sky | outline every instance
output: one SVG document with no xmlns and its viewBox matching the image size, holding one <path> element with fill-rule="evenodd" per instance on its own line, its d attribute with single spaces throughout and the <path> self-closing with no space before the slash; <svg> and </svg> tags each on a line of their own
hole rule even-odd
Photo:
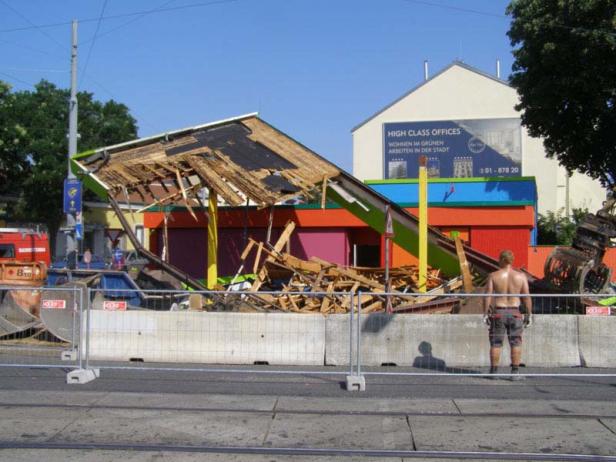
<svg viewBox="0 0 616 462">
<path fill-rule="evenodd" d="M 70 86 L 70 61 L 71 19 L 78 19 L 78 90 L 92 92 L 99 101 L 113 99 L 127 105 L 139 125 L 139 136 L 146 136 L 258 111 L 263 119 L 349 172 L 352 164 L 352 128 L 423 81 L 423 60 L 428 61 L 431 75 L 458 59 L 487 73 L 495 73 L 496 59 L 501 59 L 501 77 L 508 77 L 512 64 L 511 47 L 506 34 L 510 21 L 504 12 L 509 1 L 501 0 L 0 0 L 0 78 L 17 90 L 31 90 L 36 82 L 46 79 L 65 89 Z"/>
</svg>

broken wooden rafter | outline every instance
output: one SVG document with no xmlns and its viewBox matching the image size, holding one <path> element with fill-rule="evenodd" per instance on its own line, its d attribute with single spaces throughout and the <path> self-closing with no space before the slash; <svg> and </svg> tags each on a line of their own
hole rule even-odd
<svg viewBox="0 0 616 462">
<path fill-rule="evenodd" d="M 207 168 L 204 161 L 200 157 L 194 156 L 188 158 L 186 162 L 200 178 L 231 206 L 239 206 L 244 203 L 244 199 L 229 186 L 222 178 L 211 171 Z"/>
</svg>

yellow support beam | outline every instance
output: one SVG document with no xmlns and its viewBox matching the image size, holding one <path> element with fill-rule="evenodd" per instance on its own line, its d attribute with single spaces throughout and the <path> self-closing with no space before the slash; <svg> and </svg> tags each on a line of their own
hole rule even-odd
<svg viewBox="0 0 616 462">
<path fill-rule="evenodd" d="M 210 189 L 209 191 L 208 206 L 208 235 L 207 272 L 206 276 L 208 289 L 214 289 L 217 283 L 218 276 L 217 267 L 218 229 L 217 231 L 218 221 L 217 193 Z"/>
<path fill-rule="evenodd" d="M 427 288 L 427 272 L 428 250 L 428 203 L 427 178 L 426 157 L 421 155 L 419 163 L 419 250 L 419 269 L 418 280 L 419 292 L 426 292 Z"/>
</svg>

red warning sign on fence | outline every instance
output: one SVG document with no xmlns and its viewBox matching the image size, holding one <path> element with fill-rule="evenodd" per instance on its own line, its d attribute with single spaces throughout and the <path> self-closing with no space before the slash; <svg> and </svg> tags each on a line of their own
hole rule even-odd
<svg viewBox="0 0 616 462">
<path fill-rule="evenodd" d="M 391 239 L 395 237 L 393 225 L 393 221 L 390 206 L 388 206 L 390 205 L 386 206 L 385 219 L 385 224 L 384 237 L 387 238 Z"/>
<path fill-rule="evenodd" d="M 65 309 L 66 307 L 66 300 L 60 299 L 58 300 L 42 300 L 41 303 L 41 307 L 44 309 Z"/>
<path fill-rule="evenodd" d="M 127 302 L 125 301 L 104 301 L 103 304 L 103 309 L 109 311 L 126 311 L 127 307 Z"/>
<path fill-rule="evenodd" d="M 606 306 L 587 306 L 586 309 L 586 315 L 597 316 L 608 316 L 612 313 L 610 307 Z"/>
</svg>

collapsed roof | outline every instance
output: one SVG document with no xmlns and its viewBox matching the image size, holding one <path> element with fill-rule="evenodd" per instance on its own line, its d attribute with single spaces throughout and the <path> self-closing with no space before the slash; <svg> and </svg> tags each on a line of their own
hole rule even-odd
<svg viewBox="0 0 616 462">
<path fill-rule="evenodd" d="M 185 204 L 189 210 L 195 205 L 203 205 L 199 191 L 206 187 L 213 190 L 229 205 L 238 206 L 246 203 L 247 199 L 260 206 L 269 206 L 301 195 L 306 198 L 314 198 L 318 184 L 341 174 L 336 167 L 302 145 L 258 118 L 255 113 L 231 119 L 181 130 L 86 152 L 73 158 L 74 169 L 79 174 L 85 174 L 90 188 L 103 197 L 110 195 L 116 199 L 140 202 L 147 205 Z"/>
<path fill-rule="evenodd" d="M 120 201 L 145 204 L 143 210 L 156 205 L 183 205 L 196 217 L 192 209 L 196 204 L 206 207 L 199 192 L 206 187 L 217 193 L 228 205 L 235 206 L 245 204 L 247 200 L 262 207 L 270 206 L 300 196 L 309 199 L 321 193 L 321 202 L 323 206 L 325 197 L 330 198 L 380 233 L 384 232 L 388 212 L 392 216 L 395 235 L 393 241 L 411 254 L 418 255 L 418 221 L 415 216 L 285 134 L 263 121 L 255 113 L 141 139 L 78 154 L 71 159 L 72 171 L 82 178 L 86 187 L 115 206 Z M 428 264 L 451 276 L 460 274 L 459 256 L 454 242 L 435 229 L 430 228 L 428 235 Z M 482 273 L 498 269 L 498 261 L 463 244 L 468 262 Z"/>
</svg>

